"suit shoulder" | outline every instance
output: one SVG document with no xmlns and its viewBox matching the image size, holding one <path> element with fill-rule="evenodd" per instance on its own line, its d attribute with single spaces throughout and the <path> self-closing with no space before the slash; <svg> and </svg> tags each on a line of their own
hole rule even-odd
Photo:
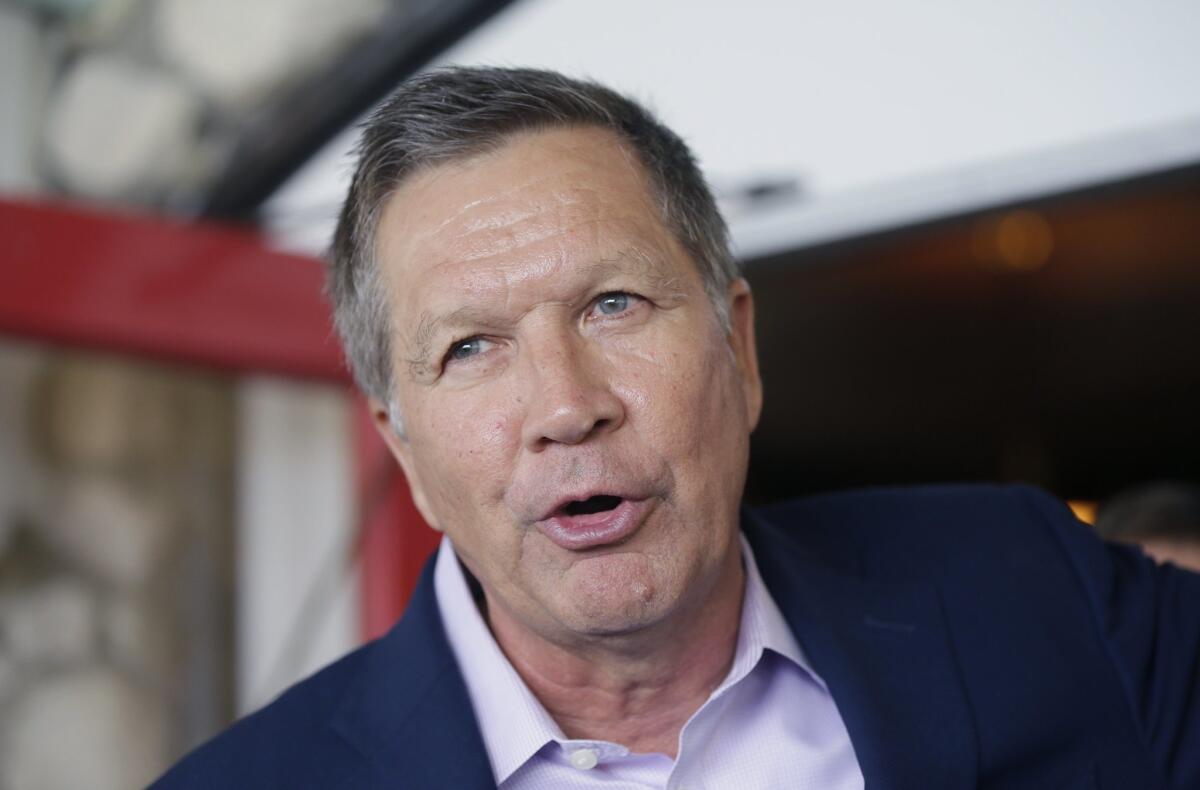
<svg viewBox="0 0 1200 790">
<path fill-rule="evenodd" d="M 197 790 L 201 788 L 266 787 L 307 787 L 328 786 L 329 770 L 344 763 L 342 757 L 353 750 L 328 724 L 348 688 L 361 674 L 364 662 L 377 645 L 372 641 L 291 687 L 265 706 L 240 720 L 207 742 L 190 752 L 152 786 L 156 790 Z"/>
<path fill-rule="evenodd" d="M 760 516 L 782 531 L 803 541 L 852 546 L 860 564 L 881 566 L 902 574 L 905 567 L 924 568 L 933 563 L 992 553 L 1062 551 L 1056 533 L 1086 528 L 1077 523 L 1064 503 L 1038 488 L 1023 485 L 950 484 L 944 485 L 861 489 L 824 494 L 774 504 L 757 511 Z"/>
<path fill-rule="evenodd" d="M 911 538 L 916 533 L 970 530 L 996 522 L 1015 523 L 1060 515 L 1066 506 L 1045 492 L 1029 485 L 947 484 L 939 485 L 855 489 L 816 495 L 770 504 L 756 511 L 763 517 L 782 529 L 853 529 L 902 533 Z"/>
</svg>

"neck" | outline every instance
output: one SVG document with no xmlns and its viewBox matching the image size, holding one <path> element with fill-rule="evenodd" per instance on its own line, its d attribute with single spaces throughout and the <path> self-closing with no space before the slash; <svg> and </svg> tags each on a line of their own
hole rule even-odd
<svg viewBox="0 0 1200 790">
<path fill-rule="evenodd" d="M 739 552 L 735 552 L 708 595 L 666 622 L 622 637 L 602 637 L 580 644 L 563 645 L 528 633 L 499 607 L 488 606 L 488 617 L 493 633 L 511 663 L 568 738 L 607 741 L 620 744 L 637 753 L 661 753 L 675 759 L 681 729 L 727 675 L 735 654 L 745 580 Z"/>
</svg>

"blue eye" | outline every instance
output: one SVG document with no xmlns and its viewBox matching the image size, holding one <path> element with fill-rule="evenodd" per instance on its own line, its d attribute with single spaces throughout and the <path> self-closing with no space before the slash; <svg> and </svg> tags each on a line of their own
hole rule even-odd
<svg viewBox="0 0 1200 790">
<path fill-rule="evenodd" d="M 603 314 L 611 316 L 620 314 L 629 308 L 630 298 L 628 294 L 620 292 L 606 294 L 601 296 L 596 304 L 598 311 Z"/>
<path fill-rule="evenodd" d="M 454 343 L 450 348 L 447 354 L 447 359 L 452 360 L 462 360 L 476 355 L 482 351 L 483 338 L 474 337 Z"/>
</svg>

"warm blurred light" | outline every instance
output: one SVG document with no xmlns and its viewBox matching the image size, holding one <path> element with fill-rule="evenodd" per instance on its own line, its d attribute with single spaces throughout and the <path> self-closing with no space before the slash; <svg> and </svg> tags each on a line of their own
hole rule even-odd
<svg viewBox="0 0 1200 790">
<path fill-rule="evenodd" d="M 973 242 L 975 256 L 982 261 L 998 263 L 1009 268 L 1026 271 L 1039 269 L 1048 263 L 1054 248 L 1054 237 L 1052 228 L 1044 217 L 1032 210 L 1020 209 L 1006 213 L 998 219 L 991 219 L 983 222 L 977 227 Z"/>
<path fill-rule="evenodd" d="M 1073 500 L 1069 500 L 1067 504 L 1078 519 L 1090 525 L 1094 525 L 1096 518 L 1097 504 L 1091 501 Z"/>
</svg>

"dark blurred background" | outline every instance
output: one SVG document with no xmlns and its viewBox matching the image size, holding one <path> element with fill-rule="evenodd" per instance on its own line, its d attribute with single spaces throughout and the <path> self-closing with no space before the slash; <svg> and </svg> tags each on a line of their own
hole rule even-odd
<svg viewBox="0 0 1200 790">
<path fill-rule="evenodd" d="M 755 437 L 750 489 L 755 498 L 769 499 L 829 488 L 936 480 L 1032 481 L 1073 499 L 1099 501 L 1125 487 L 1149 480 L 1200 478 L 1200 168 L 1179 170 L 754 260 L 747 269 L 758 299 L 760 343 L 768 393 L 762 427 Z"/>
</svg>

